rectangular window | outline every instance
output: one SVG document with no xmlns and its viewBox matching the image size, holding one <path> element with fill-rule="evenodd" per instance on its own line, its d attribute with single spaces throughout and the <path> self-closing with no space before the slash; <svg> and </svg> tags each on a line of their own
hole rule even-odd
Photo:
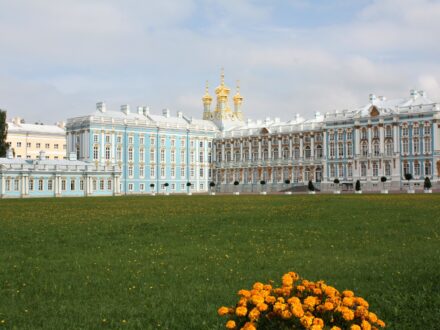
<svg viewBox="0 0 440 330">
<path fill-rule="evenodd" d="M 106 135 L 105 137 L 105 141 L 106 143 L 110 143 L 111 139 L 110 140 L 110 135 Z"/>
<path fill-rule="evenodd" d="M 6 191 L 10 191 L 11 189 L 11 181 L 8 179 L 6 179 L 5 183 L 6 187 Z M 29 190 L 31 190 L 30 188 Z"/>
<path fill-rule="evenodd" d="M 128 139 L 128 143 L 131 144 L 133 144 L 133 138 L 131 135 Z"/>
<path fill-rule="evenodd" d="M 54 144 L 54 149 L 58 149 L 59 147 L 59 145 L 58 144 Z"/>
<path fill-rule="evenodd" d="M 181 178 L 185 178 L 185 168 L 183 165 L 180 170 Z"/>
<path fill-rule="evenodd" d="M 171 177 L 174 178 L 175 178 L 175 167 L 171 167 L 170 171 L 171 173 Z"/>
<path fill-rule="evenodd" d="M 203 178 L 204 174 L 204 169 L 202 168 L 199 169 L 199 174 L 200 178 Z"/>
<path fill-rule="evenodd" d="M 160 152 L 160 160 L 161 162 L 165 162 L 165 150 L 162 149 Z"/>
<path fill-rule="evenodd" d="M 155 150 L 151 149 L 153 150 L 150 150 L 150 162 L 155 162 Z"/>
<path fill-rule="evenodd" d="M 133 166 L 129 166 L 128 169 L 128 173 L 129 177 L 133 177 Z"/>
<path fill-rule="evenodd" d="M 165 146 L 165 138 L 161 138 L 161 145 L 162 147 Z"/>
<path fill-rule="evenodd" d="M 143 183 L 140 183 L 140 191 L 144 191 L 145 187 Z"/>
<path fill-rule="evenodd" d="M 53 181 L 54 180 L 50 179 L 48 181 L 48 190 L 51 191 L 53 190 Z"/>
<path fill-rule="evenodd" d="M 41 144 L 40 143 L 36 143 L 36 148 L 40 148 L 41 146 Z"/>
<path fill-rule="evenodd" d="M 50 144 L 48 143 L 46 143 L 45 146 L 46 149 L 49 149 L 50 148 Z"/>
<path fill-rule="evenodd" d="M 107 180 L 107 190 L 112 190 L 112 180 L 108 179 L 110 180 Z"/>
<path fill-rule="evenodd" d="M 19 147 L 17 148 L 21 147 L 21 142 L 17 142 L 16 145 L 16 147 Z"/>
<path fill-rule="evenodd" d="M 128 189 L 129 191 L 133 191 L 133 183 L 129 183 L 128 185 Z"/>
<path fill-rule="evenodd" d="M 19 190 L 19 181 L 20 180 L 16 179 L 14 181 L 14 190 L 17 191 Z"/>
<path fill-rule="evenodd" d="M 61 181 L 61 189 L 62 191 L 66 191 L 66 180 L 64 179 L 62 180 Z"/>
<path fill-rule="evenodd" d="M 156 138 L 152 137 L 150 139 L 150 146 L 154 146 L 155 144 L 155 139 Z"/>
<path fill-rule="evenodd" d="M 29 141 L 27 144 L 28 149 L 29 148 L 31 147 L 31 143 Z"/>
<path fill-rule="evenodd" d="M 122 142 L 122 138 L 119 134 L 117 137 L 117 143 L 121 143 Z"/>
<path fill-rule="evenodd" d="M 142 179 L 144 176 L 144 166 L 140 166 L 139 169 L 139 175 Z"/>
<path fill-rule="evenodd" d="M 100 189 L 102 192 L 105 188 L 105 183 L 103 179 L 101 179 L 100 182 Z"/>
<path fill-rule="evenodd" d="M 155 178 L 155 166 L 151 166 L 150 169 L 150 176 L 151 178 Z"/>
<path fill-rule="evenodd" d="M 80 180 L 80 190 L 83 191 L 84 189 L 84 180 Z"/>
<path fill-rule="evenodd" d="M 75 180 L 73 179 L 71 179 L 71 183 L 70 181 L 71 185 L 70 190 L 73 191 L 75 190 Z"/>
<path fill-rule="evenodd" d="M 93 179 L 92 183 L 92 187 L 93 191 L 96 191 L 97 189 L 97 180 L 95 179 Z"/>
<path fill-rule="evenodd" d="M 161 167 L 161 178 L 165 178 L 165 167 Z"/>
<path fill-rule="evenodd" d="M 93 139 L 94 143 L 98 143 L 99 142 L 99 138 L 97 134 L 95 134 L 94 136 L 93 134 Z"/>
<path fill-rule="evenodd" d="M 139 144 L 142 145 L 144 144 L 144 137 L 140 137 L 139 140 Z"/>
</svg>

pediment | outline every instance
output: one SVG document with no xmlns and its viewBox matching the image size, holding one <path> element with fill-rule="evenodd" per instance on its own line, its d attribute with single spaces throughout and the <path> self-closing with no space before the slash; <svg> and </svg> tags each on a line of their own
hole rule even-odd
<svg viewBox="0 0 440 330">
<path fill-rule="evenodd" d="M 375 117 L 380 115 L 380 113 L 379 109 L 375 106 L 374 105 L 370 107 L 369 112 L 369 113 L 371 117 Z"/>
</svg>

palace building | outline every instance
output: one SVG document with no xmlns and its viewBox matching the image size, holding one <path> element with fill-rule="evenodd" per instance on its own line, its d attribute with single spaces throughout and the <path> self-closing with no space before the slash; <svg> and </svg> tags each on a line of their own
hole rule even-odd
<svg viewBox="0 0 440 330">
<path fill-rule="evenodd" d="M 221 191 L 232 191 L 234 182 L 238 180 L 241 191 L 260 191 L 259 183 L 264 180 L 268 191 L 283 191 L 294 186 L 305 187 L 310 179 L 318 189 L 325 190 L 333 189 L 335 178 L 347 190 L 353 189 L 356 181 L 360 180 L 363 190 L 378 190 L 382 186 L 381 177 L 386 177 L 388 189 L 399 189 L 408 184 L 405 180 L 405 173 L 412 173 L 415 186 L 423 187 L 423 181 L 427 176 L 434 184 L 438 182 L 440 173 L 440 105 L 429 99 L 424 91 L 411 90 L 409 97 L 387 100 L 385 97 L 370 95 L 367 105 L 359 108 L 322 114 L 318 112 L 309 120 L 297 115 L 290 121 L 283 122 L 278 118 L 253 121 L 249 120 L 244 121 L 241 106 L 243 99 L 238 91 L 234 99 L 235 111 L 231 113 L 227 104 L 227 87 L 221 89 L 222 107 L 216 107 L 214 112 L 209 111 L 210 99 L 207 94 L 203 97 L 204 109 L 204 117 L 215 121 L 219 130 L 213 142 L 213 179 Z M 226 118 L 225 126 L 220 119 Z M 293 182 L 287 186 L 284 182 Z"/>
<path fill-rule="evenodd" d="M 353 190 L 358 179 L 364 191 L 379 191 L 383 186 L 380 178 L 387 177 L 386 189 L 399 190 L 406 186 L 405 173 L 412 173 L 414 186 L 422 188 L 424 179 L 429 177 L 434 187 L 438 186 L 440 173 L 440 104 L 430 100 L 424 91 L 411 90 L 407 97 L 389 100 L 384 97 L 371 94 L 363 107 L 324 113 L 316 112 L 312 118 L 304 118 L 296 113 L 291 120 L 282 121 L 278 118 L 254 120 L 244 118 L 243 101 L 238 83 L 234 95 L 226 85 L 222 70 L 219 86 L 215 90 L 215 103 L 207 84 L 203 98 L 203 119 L 196 119 L 178 112 L 173 117 L 167 108 L 160 115 L 151 113 L 147 106 L 139 106 L 132 112 L 129 105 L 122 105 L 120 111 L 107 110 L 105 103 L 98 103 L 95 111 L 88 115 L 69 119 L 66 124 L 67 148 L 65 155 L 75 155 L 75 164 L 84 172 L 80 186 L 89 187 L 78 194 L 99 194 L 102 181 L 109 194 L 178 193 L 207 192 L 214 182 L 216 191 L 229 193 L 235 189 L 245 192 L 261 191 L 260 181 L 266 182 L 265 191 L 304 190 L 310 180 L 321 191 L 333 190 L 337 178 L 344 189 Z M 50 167 L 54 175 L 63 170 L 62 164 L 46 164 L 41 158 L 35 162 L 2 159 L 2 191 L 17 185 L 14 173 L 22 167 L 35 174 L 43 167 L 42 173 Z M 71 165 L 66 163 L 66 173 L 60 173 L 60 177 L 70 177 Z M 84 177 L 90 172 L 96 176 L 87 184 Z M 19 182 L 16 194 L 27 194 Z M 112 183 L 100 176 L 114 176 Z"/>
</svg>

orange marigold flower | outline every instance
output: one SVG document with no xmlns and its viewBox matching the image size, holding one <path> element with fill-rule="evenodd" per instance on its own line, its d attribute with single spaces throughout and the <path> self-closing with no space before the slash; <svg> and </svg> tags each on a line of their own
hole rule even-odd
<svg viewBox="0 0 440 330">
<path fill-rule="evenodd" d="M 324 310 L 329 311 L 333 310 L 334 308 L 334 304 L 332 302 L 328 301 L 326 301 L 323 306 L 324 306 Z"/>
<path fill-rule="evenodd" d="M 321 295 L 322 294 L 322 290 L 318 288 L 314 288 L 313 291 L 314 295 Z"/>
<path fill-rule="evenodd" d="M 337 326 L 333 326 L 330 330 L 343 330 L 341 328 Z"/>
<path fill-rule="evenodd" d="M 350 307 L 352 307 L 354 305 L 354 301 L 353 298 L 349 297 L 344 297 L 342 302 L 343 304 L 344 305 Z"/>
<path fill-rule="evenodd" d="M 238 296 L 239 295 L 243 297 L 249 298 L 251 295 L 250 291 L 248 290 L 241 290 L 238 292 Z"/>
<path fill-rule="evenodd" d="M 361 327 L 359 325 L 353 324 L 352 326 L 351 324 L 350 330 L 361 330 Z"/>
<path fill-rule="evenodd" d="M 291 274 L 284 274 L 282 278 L 282 282 L 283 286 L 292 286 L 293 284 L 293 278 L 289 275 Z"/>
<path fill-rule="evenodd" d="M 247 322 L 242 328 L 242 330 L 255 330 L 257 329 L 254 323 L 252 322 Z"/>
<path fill-rule="evenodd" d="M 372 312 L 369 312 L 368 315 L 368 319 L 371 321 L 369 322 L 376 323 L 378 319 L 376 314 Z"/>
<path fill-rule="evenodd" d="M 242 299 L 241 297 L 238 303 L 239 306 L 247 306 L 247 302 L 248 302 L 247 298 L 242 297 Z"/>
<path fill-rule="evenodd" d="M 326 286 L 325 291 L 324 291 L 327 296 L 334 296 L 337 292 L 337 291 L 334 287 L 330 286 Z"/>
<path fill-rule="evenodd" d="M 263 288 L 265 289 L 263 290 L 271 291 L 272 289 L 272 285 L 268 284 L 265 284 Z"/>
<path fill-rule="evenodd" d="M 361 323 L 361 329 L 364 330 L 371 330 L 371 325 L 368 321 L 364 320 Z"/>
<path fill-rule="evenodd" d="M 305 286 L 301 285 L 299 285 L 296 287 L 297 291 L 302 292 L 305 290 Z"/>
<path fill-rule="evenodd" d="M 369 312 L 368 312 L 367 308 L 366 308 L 363 306 L 359 306 L 356 308 L 355 315 L 355 316 L 361 318 L 365 318 L 369 316 Z"/>
<path fill-rule="evenodd" d="M 218 315 L 223 316 L 229 314 L 229 308 L 224 306 L 223 306 L 219 308 L 218 311 Z"/>
<path fill-rule="evenodd" d="M 317 301 L 317 298 L 313 296 L 309 296 L 305 299 L 304 300 L 304 304 L 311 308 L 312 308 L 316 305 Z"/>
<path fill-rule="evenodd" d="M 299 304 L 301 304 L 301 302 L 299 298 L 297 297 L 292 297 L 288 299 L 287 302 L 292 305 Z"/>
<path fill-rule="evenodd" d="M 354 292 L 349 290 L 346 290 L 342 292 L 342 295 L 346 297 L 354 297 Z"/>
<path fill-rule="evenodd" d="M 248 316 L 251 321 L 256 321 L 260 316 L 260 312 L 257 308 L 253 308 L 249 313 L 249 315 Z"/>
<path fill-rule="evenodd" d="M 263 297 L 259 295 L 253 295 L 251 298 L 252 303 L 255 305 L 257 305 L 264 302 L 265 301 L 264 297 Z"/>
<path fill-rule="evenodd" d="M 256 282 L 253 286 L 253 289 L 258 290 L 263 290 L 264 286 L 264 284 L 260 282 Z"/>
<path fill-rule="evenodd" d="M 354 312 L 352 310 L 348 309 L 347 309 L 342 312 L 342 316 L 345 320 L 350 321 L 354 319 Z"/>
<path fill-rule="evenodd" d="M 276 299 L 274 296 L 269 296 L 265 297 L 265 299 L 266 303 L 271 304 L 275 303 Z"/>
<path fill-rule="evenodd" d="M 313 321 L 313 317 L 305 316 L 303 316 L 300 320 L 301 324 L 307 329 L 312 326 Z"/>
<path fill-rule="evenodd" d="M 287 309 L 285 310 L 283 310 L 281 314 L 281 317 L 284 319 L 290 319 L 292 317 L 292 313 Z"/>
<path fill-rule="evenodd" d="M 304 311 L 302 307 L 303 306 L 299 304 L 295 304 L 291 309 L 292 314 L 296 317 L 299 318 L 300 318 L 304 316 Z"/>
<path fill-rule="evenodd" d="M 268 305 L 265 303 L 261 303 L 257 305 L 257 307 L 260 312 L 264 312 L 264 311 L 268 310 Z"/>
<path fill-rule="evenodd" d="M 315 324 L 311 326 L 310 329 L 311 330 L 322 330 L 323 328 L 321 325 Z"/>
<path fill-rule="evenodd" d="M 229 329 L 236 329 L 236 325 L 235 321 L 231 320 L 229 320 L 226 324 L 226 328 Z"/>
<path fill-rule="evenodd" d="M 246 316 L 247 314 L 247 308 L 243 306 L 239 306 L 241 307 L 237 307 L 235 311 L 236 315 L 240 317 L 242 316 Z"/>
<path fill-rule="evenodd" d="M 294 281 L 298 280 L 299 279 L 299 275 L 297 273 L 293 272 L 291 272 L 287 273 L 291 276 Z"/>
<path fill-rule="evenodd" d="M 324 321 L 320 318 L 316 318 L 313 320 L 313 324 L 316 325 L 320 325 L 322 328 L 324 325 Z"/>
<path fill-rule="evenodd" d="M 364 299 L 360 297 L 356 297 L 355 300 L 356 304 L 363 306 L 367 308 L 369 307 L 369 306 L 368 302 Z"/>
</svg>

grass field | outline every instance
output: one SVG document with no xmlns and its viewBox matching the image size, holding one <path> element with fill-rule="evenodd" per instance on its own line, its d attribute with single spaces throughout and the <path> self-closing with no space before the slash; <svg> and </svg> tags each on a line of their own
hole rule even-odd
<svg viewBox="0 0 440 330">
<path fill-rule="evenodd" d="M 259 196 L 191 196 L 0 200 L 0 328 L 41 329 L 221 329 L 225 320 L 216 315 L 217 307 L 236 303 L 236 290 L 249 287 L 255 281 L 278 280 L 284 272 L 295 271 L 309 280 L 325 280 L 340 290 L 351 289 L 370 302 L 370 309 L 378 314 L 391 329 L 439 329 L 440 297 L 440 195 L 343 195 Z"/>
</svg>

